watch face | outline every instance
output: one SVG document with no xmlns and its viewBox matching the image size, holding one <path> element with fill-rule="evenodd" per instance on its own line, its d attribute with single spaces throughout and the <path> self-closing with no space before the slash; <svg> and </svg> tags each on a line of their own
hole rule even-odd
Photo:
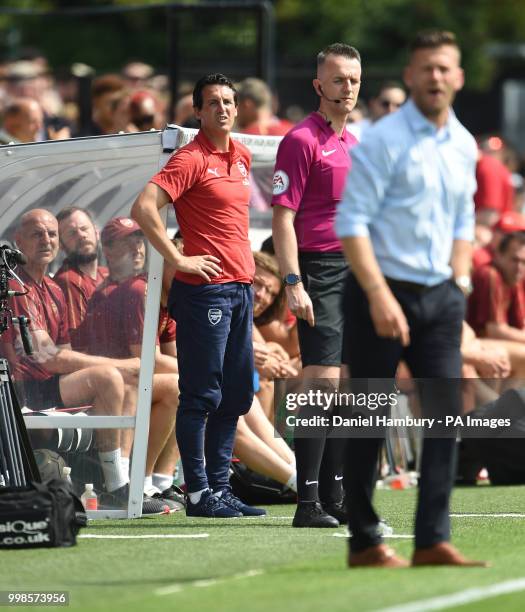
<svg viewBox="0 0 525 612">
<path fill-rule="evenodd" d="M 294 285 L 300 282 L 301 281 L 301 277 L 299 275 L 295 274 L 292 273 L 285 276 L 284 281 L 286 285 Z"/>
</svg>

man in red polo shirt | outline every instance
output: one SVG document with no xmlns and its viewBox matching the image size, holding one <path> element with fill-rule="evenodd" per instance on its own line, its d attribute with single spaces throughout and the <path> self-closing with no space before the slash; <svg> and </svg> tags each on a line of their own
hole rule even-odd
<svg viewBox="0 0 525 612">
<path fill-rule="evenodd" d="M 254 263 L 248 236 L 250 184 L 249 179 L 250 154 L 247 149 L 229 138 L 237 113 L 236 92 L 232 82 L 222 74 L 212 74 L 198 80 L 193 92 L 194 113 L 200 122 L 200 129 L 194 141 L 177 151 L 162 170 L 152 178 L 132 207 L 132 217 L 137 221 L 152 244 L 176 271 L 169 297 L 169 310 L 177 324 L 177 347 L 181 395 L 176 425 L 176 432 L 188 493 L 187 515 L 225 518 L 247 515 L 263 515 L 265 511 L 247 506 L 232 494 L 229 484 L 229 467 L 238 418 L 249 411 L 253 399 L 252 290 Z M 184 242 L 184 254 L 179 253 L 167 234 L 158 211 L 173 201 Z"/>
<path fill-rule="evenodd" d="M 525 278 L 525 233 L 517 232 L 504 236 L 496 250 L 493 262 L 475 270 L 473 276 L 473 291 L 469 298 L 467 320 L 478 336 L 500 340 L 507 340 L 519 342 L 525 342 L 525 292 L 523 282 Z"/>
<path fill-rule="evenodd" d="M 107 268 L 98 265 L 99 247 L 99 235 L 89 211 L 76 207 L 71 206 L 63 209 L 57 215 L 60 243 L 62 248 L 66 254 L 66 258 L 54 277 L 55 282 L 60 286 L 64 293 L 68 312 L 69 329 L 72 349 L 86 353 L 89 341 L 85 328 L 85 320 L 88 302 L 95 290 L 107 276 L 108 272 Z"/>
</svg>

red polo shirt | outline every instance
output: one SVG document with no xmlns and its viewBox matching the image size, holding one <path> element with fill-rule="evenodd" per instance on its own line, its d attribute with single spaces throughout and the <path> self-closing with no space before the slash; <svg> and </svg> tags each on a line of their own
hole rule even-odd
<svg viewBox="0 0 525 612">
<path fill-rule="evenodd" d="M 71 343 L 73 349 L 79 351 L 86 352 L 89 345 L 89 339 L 85 323 L 88 302 L 98 286 L 104 281 L 108 274 L 108 269 L 99 265 L 97 271 L 97 275 L 95 279 L 81 271 L 79 268 L 71 266 L 65 261 L 54 277 L 55 282 L 60 286 L 65 296 L 68 313 L 68 317 L 70 329 Z"/>
<path fill-rule="evenodd" d="M 96 290 L 88 306 L 90 353 L 102 355 L 114 358 L 126 358 L 131 356 L 130 345 L 140 345 L 142 341 L 144 322 L 145 299 L 147 286 L 146 276 L 142 274 L 127 279 L 118 284 L 106 281 L 100 288 Z M 167 314 L 167 308 L 164 316 L 161 307 L 156 344 L 159 345 L 159 334 L 162 343 L 174 340 L 174 322 Z"/>
<path fill-rule="evenodd" d="M 17 273 L 26 286 L 28 293 L 23 296 L 14 297 L 9 302 L 15 316 L 25 315 L 30 321 L 29 331 L 43 330 L 47 332 L 53 343 L 57 346 L 69 344 L 70 340 L 69 335 L 68 314 L 64 296 L 60 287 L 50 278 L 45 276 L 40 284 L 39 284 L 21 268 Z M 40 360 L 44 354 L 43 350 L 38 355 L 30 356 L 26 355 L 23 348 L 18 325 L 12 325 L 0 338 L 0 343 L 8 343 L 12 345 L 18 357 L 18 364 L 9 364 L 13 367 L 13 374 L 16 380 L 47 380 L 55 375 L 45 369 L 45 360 Z M 9 287 L 19 292 L 20 286 L 12 280 Z M 33 346 L 36 354 L 37 347 Z"/>
<path fill-rule="evenodd" d="M 247 148 L 231 139 L 229 151 L 225 153 L 217 151 L 201 130 L 192 142 L 175 152 L 163 169 L 150 180 L 168 193 L 174 204 L 177 218 L 184 241 L 184 255 L 189 256 L 210 254 L 219 258 L 223 274 L 212 278 L 213 285 L 231 282 L 252 283 L 255 268 L 248 235 L 250 186 L 249 178 L 250 154 Z M 194 285 L 206 284 L 204 278 L 176 271 L 175 279 Z"/>
<path fill-rule="evenodd" d="M 525 328 L 525 294 L 523 283 L 510 287 L 505 283 L 501 274 L 493 265 L 489 264 L 476 269 L 473 274 L 473 291 L 469 298 L 467 320 L 478 336 L 484 336 L 486 325 L 491 322 L 498 323 L 506 323 L 511 326 L 520 329 Z"/>
</svg>

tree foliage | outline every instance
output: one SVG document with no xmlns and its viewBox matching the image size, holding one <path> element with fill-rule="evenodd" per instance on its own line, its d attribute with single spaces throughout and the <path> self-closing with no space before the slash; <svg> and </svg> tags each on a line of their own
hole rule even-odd
<svg viewBox="0 0 525 612">
<path fill-rule="evenodd" d="M 521 43 L 525 36 L 525 0 L 274 0 L 278 61 L 289 66 L 310 66 L 317 51 L 330 43 L 338 40 L 348 42 L 359 48 L 368 74 L 400 76 L 406 57 L 406 42 L 421 28 L 437 27 L 455 31 L 463 51 L 463 60 L 469 89 L 486 89 L 499 72 L 505 62 L 495 60 L 488 52 L 489 45 L 496 43 Z M 118 19 L 109 16 L 77 19 L 74 27 L 64 18 L 50 20 L 0 14 L 0 46 L 13 49 L 18 34 L 22 46 L 40 46 L 54 65 L 62 66 L 73 61 L 90 61 L 100 69 L 111 70 L 131 56 L 140 56 L 162 67 L 166 62 L 166 42 L 162 11 L 132 11 Z M 209 27 L 209 36 L 184 38 L 188 58 L 200 51 L 202 57 L 216 57 L 215 48 L 220 42 L 239 59 L 237 38 L 242 38 L 242 21 L 232 18 L 231 27 L 203 17 L 200 25 L 203 30 Z M 43 10 L 70 9 L 82 7 L 138 6 L 169 4 L 168 0 L 2 0 L 1 7 L 8 8 Z M 253 24 L 246 21 L 246 44 L 253 43 Z M 184 0 L 188 5 L 199 0 Z M 217 13 L 217 9 L 210 9 L 210 15 Z"/>
</svg>

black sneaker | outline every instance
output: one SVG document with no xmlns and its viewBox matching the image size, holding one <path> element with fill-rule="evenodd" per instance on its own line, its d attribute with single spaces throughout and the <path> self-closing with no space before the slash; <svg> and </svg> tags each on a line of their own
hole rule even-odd
<svg viewBox="0 0 525 612">
<path fill-rule="evenodd" d="M 150 516 L 155 515 L 168 514 L 172 511 L 170 507 L 166 501 L 161 498 L 154 497 L 147 495 L 145 492 L 143 495 L 142 512 L 142 516 Z"/>
<path fill-rule="evenodd" d="M 161 496 L 164 500 L 169 501 L 176 504 L 178 510 L 183 510 L 186 506 L 186 499 L 183 491 L 178 487 L 174 485 L 165 490 L 161 492 Z"/>
<path fill-rule="evenodd" d="M 129 482 L 121 487 L 111 492 L 104 491 L 100 493 L 99 500 L 99 507 L 102 509 L 122 509 L 127 508 L 129 495 Z"/>
<path fill-rule="evenodd" d="M 340 524 L 348 524 L 348 518 L 346 505 L 344 499 L 343 501 L 329 504 L 322 503 L 322 507 L 325 512 L 331 516 L 337 519 Z"/>
<path fill-rule="evenodd" d="M 222 518 L 231 518 L 244 516 L 240 512 L 234 509 L 225 503 L 217 496 L 213 494 L 211 490 L 208 489 L 202 493 L 200 500 L 197 503 L 193 504 L 188 495 L 186 509 L 186 515 L 193 517 Z"/>
<path fill-rule="evenodd" d="M 339 527 L 339 522 L 337 519 L 325 512 L 319 502 L 309 502 L 299 501 L 297 506 L 293 521 L 292 523 L 293 527 L 312 528 L 335 528 Z"/>
<path fill-rule="evenodd" d="M 231 487 L 227 487 L 220 489 L 221 493 L 219 499 L 227 505 L 235 510 L 239 511 L 243 516 L 262 516 L 266 515 L 266 510 L 248 505 L 244 503 L 237 497 L 232 493 Z"/>
<path fill-rule="evenodd" d="M 185 506 L 182 506 L 178 503 L 164 497 L 160 491 L 157 492 L 145 494 L 148 497 L 152 499 L 160 502 L 166 506 L 170 514 L 181 510 Z"/>
<path fill-rule="evenodd" d="M 101 493 L 100 498 L 100 503 L 101 509 L 123 509 L 127 508 L 129 495 L 129 482 L 127 484 L 114 491 Z M 144 516 L 148 516 L 166 514 L 170 512 L 170 510 L 166 502 L 155 499 L 143 493 L 142 514 Z"/>
</svg>

